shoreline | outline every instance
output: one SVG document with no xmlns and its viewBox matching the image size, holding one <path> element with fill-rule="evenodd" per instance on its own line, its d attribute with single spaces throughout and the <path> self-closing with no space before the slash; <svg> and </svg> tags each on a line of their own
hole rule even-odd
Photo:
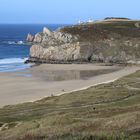
<svg viewBox="0 0 140 140">
<path fill-rule="evenodd" d="M 65 65 L 61 64 L 62 65 L 54 64 L 43 64 L 45 65 L 41 65 L 34 67 L 33 67 L 22 73 L 21 72 L 7 73 L 0 73 L 0 85 L 4 85 L 0 87 L 0 92 L 1 90 L 0 97 L 0 108 L 1 108 L 8 105 L 14 105 L 29 102 L 34 102 L 42 99 L 48 97 L 55 96 L 59 96 L 63 94 L 67 94 L 78 91 L 84 90 L 94 86 L 98 86 L 99 85 L 108 83 L 113 82 L 123 77 L 133 73 L 140 69 L 140 67 L 138 66 L 129 66 L 125 67 L 113 66 L 103 66 L 95 64 L 84 64 L 80 65 L 80 64 L 76 65 L 76 64 L 69 65 Z M 87 71 L 90 70 L 101 70 L 104 69 L 118 69 L 116 71 L 105 74 L 98 75 L 87 79 L 83 79 L 55 81 L 48 81 L 43 80 L 37 77 L 36 78 L 37 74 L 41 73 L 45 76 L 46 72 L 51 71 L 52 73 L 63 70 L 67 71 L 72 70 L 83 70 Z M 25 72 L 29 72 L 29 70 L 32 75 L 33 73 L 32 77 L 26 77 L 22 75 L 27 73 Z M 79 77 L 79 73 L 75 73 L 78 74 Z"/>
<path fill-rule="evenodd" d="M 90 85 L 86 87 L 81 88 L 67 92 L 65 92 L 55 95 L 56 96 L 60 96 L 64 94 L 69 94 L 74 92 L 83 91 L 81 90 L 86 90 L 92 87 L 99 86 L 99 85 L 112 83 L 120 79 L 121 78 L 122 78 L 129 75 L 130 74 L 132 74 L 140 70 L 140 69 L 137 70 L 124 76 L 111 80 L 99 83 L 92 85 Z M 48 97 L 43 97 L 43 98 L 36 100 L 30 101 L 28 102 L 32 102 L 32 103 L 43 99 Z"/>
<path fill-rule="evenodd" d="M 99 85 L 111 83 L 116 81 L 120 78 L 116 78 L 116 79 L 104 82 L 95 84 L 94 85 L 90 85 L 86 87 L 85 87 L 75 90 L 69 92 L 65 92 L 62 94 L 58 94 L 57 96 L 63 95 L 63 94 L 67 94 L 80 91 L 88 89 L 92 87 L 99 86 Z"/>
</svg>

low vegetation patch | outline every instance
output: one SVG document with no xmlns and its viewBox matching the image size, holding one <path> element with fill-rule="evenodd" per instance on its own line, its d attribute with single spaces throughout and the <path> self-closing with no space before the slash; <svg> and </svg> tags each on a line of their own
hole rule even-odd
<svg viewBox="0 0 140 140">
<path fill-rule="evenodd" d="M 2 128 L 6 123 L 6 129 L 0 129 L 0 136 L 0 140 L 139 140 L 140 138 L 140 71 L 135 73 L 109 84 L 105 84 L 90 88 L 86 90 L 74 92 L 69 94 L 62 95 L 58 97 L 50 97 L 37 101 L 33 103 L 26 103 L 13 106 L 7 106 L 0 109 L 0 128 Z"/>
</svg>

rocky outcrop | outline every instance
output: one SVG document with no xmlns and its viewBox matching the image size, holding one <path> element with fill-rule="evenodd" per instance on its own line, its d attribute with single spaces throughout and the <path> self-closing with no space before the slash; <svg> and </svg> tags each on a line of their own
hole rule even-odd
<svg viewBox="0 0 140 140">
<path fill-rule="evenodd" d="M 33 35 L 29 33 L 27 36 L 26 41 L 29 42 L 33 42 L 34 40 L 34 36 Z"/>
<path fill-rule="evenodd" d="M 31 48 L 30 51 L 30 58 L 27 62 L 56 63 L 62 63 L 85 62 L 104 62 L 109 63 L 107 62 L 116 63 L 128 63 L 132 62 L 135 63 L 139 63 L 140 61 L 140 38 L 139 21 L 131 21 L 128 20 L 121 23 L 121 21 L 110 22 L 106 21 L 91 24 L 79 25 L 69 27 L 65 27 L 60 29 L 53 32 L 52 33 L 49 29 L 45 27 L 41 33 L 37 33 L 34 38 L 33 40 L 34 44 Z"/>
<path fill-rule="evenodd" d="M 49 36 L 51 36 L 51 32 L 52 33 L 48 28 L 44 27 L 43 32 L 45 34 Z"/>
<path fill-rule="evenodd" d="M 30 54 L 31 53 L 33 58 L 35 58 L 46 59 L 55 61 L 56 60 L 61 61 L 65 61 L 76 60 L 80 59 L 80 55 L 79 57 L 80 51 L 80 47 L 79 43 L 66 43 L 68 44 L 64 44 L 60 46 L 51 46 L 47 48 L 44 48 L 40 45 L 33 45 L 30 50 Z"/>
</svg>

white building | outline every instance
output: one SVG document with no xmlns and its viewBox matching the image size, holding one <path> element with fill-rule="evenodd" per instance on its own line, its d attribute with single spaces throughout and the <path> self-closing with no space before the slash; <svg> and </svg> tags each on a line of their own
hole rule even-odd
<svg viewBox="0 0 140 140">
<path fill-rule="evenodd" d="M 80 20 L 79 19 L 78 24 L 81 24 L 83 22 Z"/>
<path fill-rule="evenodd" d="M 86 22 L 91 23 L 95 21 L 92 19 L 90 19 Z"/>
</svg>

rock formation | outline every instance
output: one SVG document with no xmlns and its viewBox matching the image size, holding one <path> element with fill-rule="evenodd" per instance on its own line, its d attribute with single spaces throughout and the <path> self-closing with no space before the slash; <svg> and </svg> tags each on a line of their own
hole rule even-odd
<svg viewBox="0 0 140 140">
<path fill-rule="evenodd" d="M 27 36 L 26 41 L 29 42 L 33 42 L 34 38 L 34 36 L 33 35 L 29 33 Z"/>
<path fill-rule="evenodd" d="M 51 32 L 46 26 L 41 33 L 36 34 L 33 40 L 34 44 L 30 50 L 30 58 L 28 62 L 51 63 L 62 63 L 85 62 L 95 62 L 128 63 L 140 63 L 140 31 L 139 27 L 140 23 L 139 21 L 134 21 L 130 20 L 124 21 L 109 21 L 105 20 L 96 23 L 88 24 L 78 25 L 67 27 L 62 28 L 53 32 Z"/>
<path fill-rule="evenodd" d="M 43 33 L 48 35 L 49 37 L 51 35 L 51 31 L 47 28 L 45 27 L 44 26 Z"/>
</svg>

